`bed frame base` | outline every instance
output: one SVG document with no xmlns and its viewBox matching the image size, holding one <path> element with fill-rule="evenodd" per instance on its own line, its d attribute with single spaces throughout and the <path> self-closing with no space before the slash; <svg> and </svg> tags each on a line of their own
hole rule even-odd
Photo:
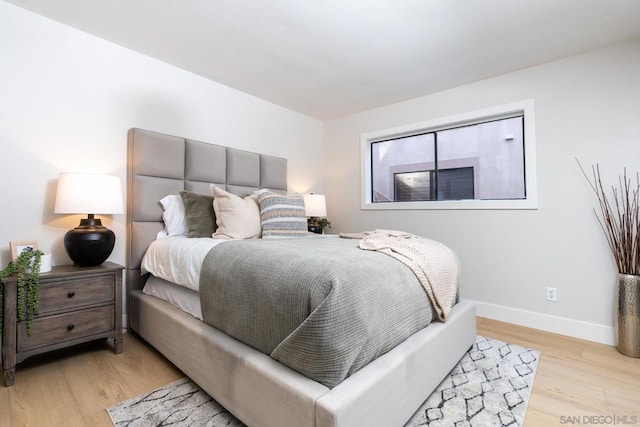
<svg viewBox="0 0 640 427">
<path fill-rule="evenodd" d="M 331 390 L 326 387 L 294 371 L 265 355 L 192 317 L 167 303 L 134 290 L 130 295 L 131 310 L 130 327 L 160 352 L 235 416 L 249 426 L 315 426 L 320 427 L 370 425 L 401 426 L 410 418 L 475 341 L 475 305 L 464 300 L 455 306 L 447 323 L 436 322 L 413 335 L 394 349 L 374 361 Z"/>
</svg>

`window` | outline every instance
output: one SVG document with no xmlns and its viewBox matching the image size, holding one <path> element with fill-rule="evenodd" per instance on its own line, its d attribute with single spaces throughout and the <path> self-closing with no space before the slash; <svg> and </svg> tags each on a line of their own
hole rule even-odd
<svg viewBox="0 0 640 427">
<path fill-rule="evenodd" d="M 535 141 L 533 129 L 533 100 L 424 123 L 362 135 L 363 169 L 362 209 L 434 209 L 451 208 L 474 209 L 536 208 L 535 169 Z"/>
<path fill-rule="evenodd" d="M 393 201 L 416 201 L 439 200 L 451 200 L 474 199 L 474 167 L 465 167 L 460 168 L 440 169 L 437 174 L 435 170 L 401 173 L 394 174 L 394 196 Z M 391 201 L 382 199 L 377 201 Z"/>
</svg>

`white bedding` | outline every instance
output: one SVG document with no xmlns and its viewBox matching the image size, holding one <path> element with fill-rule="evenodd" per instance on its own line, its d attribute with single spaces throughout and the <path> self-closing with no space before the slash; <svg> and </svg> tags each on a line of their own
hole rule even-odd
<svg viewBox="0 0 640 427">
<path fill-rule="evenodd" d="M 191 238 L 179 236 L 173 236 L 153 241 L 149 246 L 142 260 L 141 267 L 142 274 L 149 273 L 154 276 L 198 292 L 201 267 L 204 259 L 211 248 L 228 240 L 208 238 Z"/>
<path fill-rule="evenodd" d="M 200 320 L 203 320 L 202 315 L 200 299 L 198 292 L 185 287 L 176 285 L 172 283 L 154 276 L 150 276 L 143 289 L 143 293 L 156 297 L 176 307 Z"/>
</svg>

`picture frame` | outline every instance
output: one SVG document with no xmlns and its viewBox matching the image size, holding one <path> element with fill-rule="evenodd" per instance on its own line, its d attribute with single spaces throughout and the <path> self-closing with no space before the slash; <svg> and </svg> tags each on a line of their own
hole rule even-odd
<svg viewBox="0 0 640 427">
<path fill-rule="evenodd" d="M 14 262 L 23 251 L 34 251 L 39 249 L 38 242 L 34 240 L 35 241 L 10 241 L 11 258 Z"/>
</svg>

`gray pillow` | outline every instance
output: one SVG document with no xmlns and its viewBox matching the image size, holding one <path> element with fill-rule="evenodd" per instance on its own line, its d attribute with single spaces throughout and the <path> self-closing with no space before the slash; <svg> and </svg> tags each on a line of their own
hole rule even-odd
<svg viewBox="0 0 640 427">
<path fill-rule="evenodd" d="M 215 214 L 213 208 L 213 197 L 208 195 L 203 195 L 187 191 L 180 191 L 180 195 L 183 201 L 185 209 L 187 224 L 189 232 L 188 237 L 192 238 L 203 237 L 211 237 L 217 228 Z"/>
</svg>

